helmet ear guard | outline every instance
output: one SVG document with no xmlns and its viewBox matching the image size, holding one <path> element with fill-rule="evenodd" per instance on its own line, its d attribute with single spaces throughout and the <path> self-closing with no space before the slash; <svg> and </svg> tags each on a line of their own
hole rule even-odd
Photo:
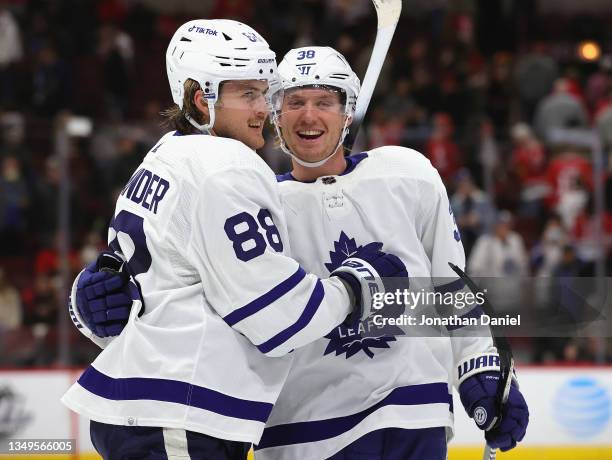
<svg viewBox="0 0 612 460">
<path fill-rule="evenodd" d="M 208 109 L 208 116 L 209 120 L 208 123 L 200 124 L 190 115 L 185 111 L 183 109 L 183 115 L 192 126 L 202 133 L 210 134 L 215 120 L 215 111 L 214 107 L 215 103 L 209 97 L 208 99 L 205 95 L 201 95 L 200 99 L 202 103 L 207 105 Z"/>
</svg>

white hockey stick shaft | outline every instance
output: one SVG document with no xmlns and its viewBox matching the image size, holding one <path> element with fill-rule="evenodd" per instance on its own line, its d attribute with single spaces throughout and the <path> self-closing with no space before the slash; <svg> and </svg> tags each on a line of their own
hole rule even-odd
<svg viewBox="0 0 612 460">
<path fill-rule="evenodd" d="M 486 444 L 483 456 L 483 460 L 496 460 L 497 454 L 497 449 L 491 447 L 487 444 Z"/>
<path fill-rule="evenodd" d="M 512 375 L 514 370 L 514 361 L 511 357 L 510 364 L 510 368 L 508 376 L 507 374 L 502 399 L 502 406 L 505 405 L 509 397 L 510 388 L 512 379 Z M 497 454 L 497 449 L 492 447 L 487 443 L 484 450 L 483 456 L 483 460 L 496 460 Z M 499 413 L 499 417 L 503 416 Z"/>
<path fill-rule="evenodd" d="M 383 65 L 396 28 L 401 12 L 402 4 L 402 0 L 372 0 L 377 12 L 378 23 L 377 28 L 377 33 L 371 57 L 361 87 L 359 96 L 356 103 L 356 109 L 347 139 L 345 145 L 351 151 L 366 113 L 375 87 Z"/>
</svg>

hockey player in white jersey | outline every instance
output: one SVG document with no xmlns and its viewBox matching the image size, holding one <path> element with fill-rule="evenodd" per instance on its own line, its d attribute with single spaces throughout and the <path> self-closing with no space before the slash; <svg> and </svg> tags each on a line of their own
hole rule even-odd
<svg viewBox="0 0 612 460">
<path fill-rule="evenodd" d="M 383 147 L 345 159 L 342 144 L 359 90 L 359 82 L 342 55 L 329 48 L 306 47 L 290 51 L 279 67 L 284 89 L 275 119 L 283 149 L 293 157 L 293 171 L 279 177 L 292 251 L 301 264 L 320 276 L 327 275 L 361 247 L 376 241 L 402 258 L 412 278 L 429 278 L 435 283 L 452 277 L 452 282 L 435 286 L 440 293 L 465 289 L 447 263 L 465 266 L 464 253 L 443 184 L 433 166 L 419 152 L 399 147 Z M 453 423 L 450 389 L 457 385 L 469 416 L 476 416 L 478 426 L 485 429 L 498 414 L 494 402 L 499 371 L 495 358 L 496 352 L 490 337 L 461 337 L 461 330 L 450 331 L 454 338 L 399 337 L 385 329 L 378 333 L 370 321 L 364 321 L 359 328 L 337 327 L 324 338 L 295 351 L 294 363 L 255 453 L 256 459 L 350 460 L 446 459 L 446 442 Z M 485 435 L 490 444 L 507 451 L 524 436 L 528 419 L 527 407 L 517 387 L 512 386 L 500 428 Z M 467 314 L 480 314 L 476 308 Z"/>
<path fill-rule="evenodd" d="M 448 265 L 449 261 L 464 268 L 464 252 L 441 177 L 424 156 L 407 148 L 388 146 L 345 158 L 342 145 L 359 91 L 359 81 L 342 55 L 327 47 L 308 47 L 291 50 L 278 66 L 284 92 L 274 119 L 283 150 L 292 157 L 293 170 L 279 178 L 292 251 L 304 266 L 321 276 L 331 273 L 345 258 L 362 246 L 376 241 L 405 261 L 410 278 L 430 279 L 438 293 L 467 289 Z M 256 459 L 273 460 L 365 459 L 372 460 L 445 459 L 447 435 L 452 431 L 451 385 L 457 386 L 470 417 L 478 407 L 490 409 L 484 418 L 476 417 L 479 427 L 488 428 L 496 415 L 495 400 L 499 370 L 491 336 L 471 337 L 455 330 L 447 337 L 398 337 L 366 320 L 357 328 L 338 326 L 328 336 L 296 351 L 294 363 L 256 451 Z M 527 423 L 527 406 L 517 387 L 513 386 L 500 429 L 487 435 L 489 444 L 507 451 L 523 438 Z M 479 306 L 465 315 L 481 314 Z M 463 365 L 476 362 L 486 365 Z"/>
<path fill-rule="evenodd" d="M 86 308 L 72 309 L 73 321 L 84 333 L 106 348 L 61 399 L 69 408 L 91 419 L 92 441 L 103 458 L 154 458 L 245 459 L 251 443 L 257 443 L 294 358 L 289 352 L 323 336 L 351 314 L 351 299 L 357 299 L 357 318 L 368 311 L 367 280 L 352 267 L 344 267 L 324 279 L 308 273 L 289 256 L 289 243 L 277 183 L 272 172 L 252 149 L 263 146 L 262 127 L 267 114 L 267 91 L 277 83 L 275 56 L 261 36 L 244 24 L 226 20 L 195 20 L 182 25 L 171 40 L 166 57 L 168 77 L 177 108 L 174 121 L 179 130 L 168 133 L 149 152 L 119 196 L 109 231 L 109 246 L 116 252 L 101 257 L 97 266 L 86 268 L 75 282 L 71 299 L 91 299 Z M 132 308 L 118 308 L 116 295 L 97 303 L 93 299 L 111 289 L 116 275 L 108 271 L 95 271 L 121 255 L 126 258 L 124 267 L 136 282 L 131 292 L 136 299 Z M 405 268 L 398 258 L 373 249 L 357 253 L 357 262 L 369 267 L 373 275 L 405 274 Z M 127 317 L 127 326 L 117 338 L 103 338 Z"/>
</svg>

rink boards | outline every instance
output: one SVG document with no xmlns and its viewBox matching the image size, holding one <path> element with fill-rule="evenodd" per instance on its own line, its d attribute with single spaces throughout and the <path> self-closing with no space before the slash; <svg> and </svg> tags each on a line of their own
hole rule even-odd
<svg viewBox="0 0 612 460">
<path fill-rule="evenodd" d="M 499 453 L 498 459 L 553 459 L 557 460 L 570 459 L 591 460 L 612 459 L 612 367 L 520 367 L 519 380 L 530 409 L 530 425 L 526 436 L 520 447 L 508 453 Z M 78 455 L 54 456 L 14 455 L 0 455 L 0 460 L 20 458 L 45 459 L 91 459 L 98 458 L 93 452 L 88 433 L 88 421 L 68 411 L 59 401 L 60 396 L 80 374 L 80 370 L 0 370 L 0 387 L 6 395 L 0 405 L 12 404 L 16 416 L 14 421 L 16 432 L 12 437 L 23 439 L 75 439 Z M 455 436 L 450 445 L 449 460 L 482 458 L 483 434 L 465 414 L 457 395 L 455 395 Z"/>
</svg>

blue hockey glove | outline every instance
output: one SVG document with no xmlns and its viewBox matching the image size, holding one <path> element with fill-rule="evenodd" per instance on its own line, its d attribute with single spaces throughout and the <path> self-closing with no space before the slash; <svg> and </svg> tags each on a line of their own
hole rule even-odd
<svg viewBox="0 0 612 460">
<path fill-rule="evenodd" d="M 98 256 L 97 260 L 86 267 L 77 277 L 73 285 L 69 308 L 72 320 L 82 333 L 102 347 L 109 341 L 97 340 L 119 335 L 127 323 L 134 302 L 138 303 L 137 309 L 142 305 L 142 300 L 137 287 L 124 270 L 124 261 L 115 253 L 104 251 Z"/>
<path fill-rule="evenodd" d="M 369 317 L 373 313 L 372 302 L 372 295 L 377 292 L 384 293 L 385 289 L 382 278 L 389 277 L 408 277 L 407 269 L 402 261 L 396 256 L 382 251 L 382 243 L 370 243 L 361 248 L 347 259 L 329 275 L 340 277 L 350 288 L 355 298 L 355 306 L 353 311 L 347 318 L 345 324 L 352 326 Z"/>
<path fill-rule="evenodd" d="M 508 399 L 503 407 L 500 424 L 492 430 L 499 416 L 496 404 L 496 398 L 500 375 L 499 371 L 488 371 L 469 376 L 459 387 L 460 398 L 468 415 L 473 418 L 480 429 L 486 430 L 485 437 L 489 446 L 504 451 L 514 448 L 524 437 L 529 420 L 529 411 L 525 400 L 518 388 L 516 380 L 512 380 Z"/>
</svg>

